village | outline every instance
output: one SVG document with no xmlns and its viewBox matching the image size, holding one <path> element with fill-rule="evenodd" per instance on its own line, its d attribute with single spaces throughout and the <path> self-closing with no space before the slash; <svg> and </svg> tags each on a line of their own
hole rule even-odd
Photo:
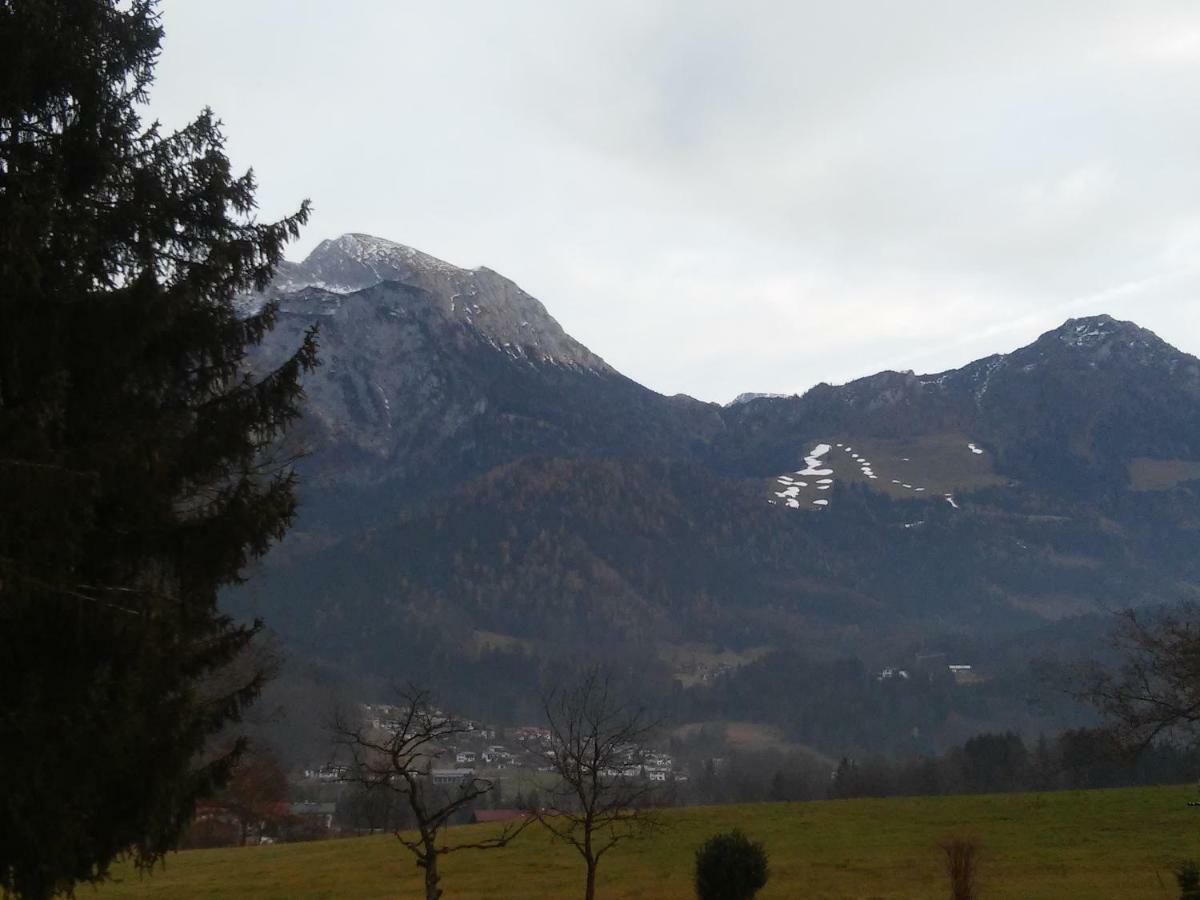
<svg viewBox="0 0 1200 900">
<path fill-rule="evenodd" d="M 201 805 L 189 833 L 190 846 L 226 846 L 324 839 L 408 827 L 407 810 L 400 797 L 378 785 L 368 789 L 350 761 L 331 748 L 330 758 L 285 772 L 278 764 L 269 765 L 248 783 L 231 785 L 225 797 Z M 431 746 L 420 775 L 433 789 L 453 793 L 457 787 L 485 782 L 492 787 L 454 816 L 453 825 L 521 818 L 557 785 L 551 731 L 544 726 L 526 725 L 505 728 L 433 710 L 441 722 L 453 723 L 453 739 Z M 671 786 L 689 780 L 669 752 L 631 745 L 620 754 L 623 764 L 604 767 L 600 773 L 603 778 L 634 780 L 660 787 L 668 801 Z M 404 732 L 403 709 L 386 703 L 360 703 L 358 713 L 364 732 L 384 741 Z"/>
<path fill-rule="evenodd" d="M 504 728 L 469 719 L 452 718 L 451 714 L 436 711 L 457 726 L 453 738 L 434 750 L 436 761 L 429 767 L 429 777 L 435 785 L 451 785 L 475 778 L 506 782 L 514 789 L 537 789 L 545 786 L 547 775 L 552 777 L 555 770 L 550 761 L 554 751 L 551 730 L 543 726 L 527 725 Z M 647 748 L 630 746 L 626 753 L 626 764 L 618 768 L 609 766 L 600 773 L 606 777 L 641 778 L 657 783 L 686 779 L 686 775 L 675 771 L 674 760 L 670 754 Z M 385 735 L 399 733 L 404 727 L 401 708 L 386 704 L 363 704 L 361 710 L 363 721 L 372 729 Z M 347 767 L 340 761 L 305 770 L 305 779 L 328 783 L 344 782 L 348 776 Z"/>
</svg>

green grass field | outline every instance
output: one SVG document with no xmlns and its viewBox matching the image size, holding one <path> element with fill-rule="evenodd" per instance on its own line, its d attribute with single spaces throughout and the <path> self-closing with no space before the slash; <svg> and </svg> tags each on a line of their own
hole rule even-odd
<svg viewBox="0 0 1200 900">
<path fill-rule="evenodd" d="M 1200 461 L 1179 459 L 1166 460 L 1143 458 L 1134 458 L 1129 465 L 1129 471 L 1132 487 L 1136 490 L 1147 491 L 1170 490 L 1187 481 L 1200 479 Z"/>
<path fill-rule="evenodd" d="M 973 834 L 982 843 L 981 898 L 988 900 L 1096 900 L 1107 898 L 1175 898 L 1170 868 L 1182 857 L 1200 857 L 1200 810 L 1185 805 L 1197 795 L 1193 787 L 1160 788 L 965 797 L 864 800 L 694 808 L 664 813 L 665 829 L 654 838 L 614 850 L 601 863 L 598 894 L 603 898 L 690 898 L 693 850 L 708 834 L 737 827 L 767 844 L 772 876 L 760 898 L 929 900 L 946 896 L 937 841 L 952 832 Z M 105 898 L 419 898 L 418 873 L 406 851 L 389 835 L 314 843 L 177 853 L 147 878 L 122 868 L 116 874 L 120 881 L 78 895 Z M 445 898 L 569 898 L 581 895 L 582 867 L 568 849 L 549 843 L 544 832 L 529 830 L 507 849 L 445 856 Z"/>
<path fill-rule="evenodd" d="M 768 655 L 774 648 L 767 646 L 760 646 L 737 651 L 726 648 L 719 648 L 711 644 L 658 642 L 658 658 L 673 668 L 675 678 L 686 687 L 701 683 L 703 673 L 714 671 L 721 667 L 737 668 L 754 662 Z"/>
<path fill-rule="evenodd" d="M 854 450 L 870 461 L 878 478 L 873 481 L 866 478 L 839 447 L 828 456 L 835 463 L 836 477 L 849 483 L 865 484 L 896 499 L 939 499 L 946 493 L 962 496 L 973 490 L 1006 484 L 1008 480 L 995 474 L 993 470 L 993 459 L 990 453 L 974 454 L 967 446 L 971 439 L 966 434 L 951 432 L 928 435 L 905 441 L 874 439 L 848 441 Z M 917 493 L 892 483 L 893 479 L 925 488 L 925 492 Z"/>
</svg>

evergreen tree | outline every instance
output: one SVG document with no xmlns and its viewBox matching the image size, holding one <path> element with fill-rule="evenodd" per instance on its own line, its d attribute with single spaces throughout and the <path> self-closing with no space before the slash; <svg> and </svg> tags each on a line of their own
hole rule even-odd
<svg viewBox="0 0 1200 900">
<path fill-rule="evenodd" d="M 730 832 L 713 835 L 696 851 L 694 881 L 698 900 L 752 900 L 767 882 L 769 875 L 768 856 L 762 843 L 753 841 L 737 829 Z"/>
<path fill-rule="evenodd" d="M 295 511 L 294 476 L 278 445 L 299 411 L 301 374 L 315 364 L 315 334 L 271 369 L 253 371 L 249 353 L 272 327 L 276 309 L 239 316 L 234 297 L 266 284 L 309 209 L 269 225 L 254 219 L 254 175 L 231 173 L 219 124 L 209 111 L 170 135 L 140 121 L 162 34 L 155 0 L 0 0 L 0 768 L 7 776 L 0 797 L 0 889 L 36 898 L 104 877 L 111 860 L 126 852 L 148 865 L 173 846 L 198 800 L 223 784 L 243 745 L 205 756 L 206 742 L 256 696 L 265 673 L 256 666 L 237 665 L 259 626 L 235 624 L 216 610 L 216 595 L 283 534 Z"/>
</svg>

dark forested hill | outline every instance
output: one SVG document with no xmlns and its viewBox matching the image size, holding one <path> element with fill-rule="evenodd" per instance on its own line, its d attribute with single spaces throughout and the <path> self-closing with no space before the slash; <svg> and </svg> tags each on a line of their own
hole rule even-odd
<svg viewBox="0 0 1200 900">
<path fill-rule="evenodd" d="M 854 656 L 880 665 L 951 640 L 1007 640 L 1055 621 L 1108 608 L 1193 598 L 1200 579 L 1200 363 L 1137 326 L 1104 316 L 1070 321 L 1027 347 L 936 375 L 886 372 L 841 386 L 820 385 L 800 397 L 755 397 L 725 407 L 656 394 L 621 375 L 561 330 L 542 305 L 490 269 L 463 270 L 379 238 L 350 235 L 324 243 L 303 263 L 289 264 L 271 290 L 282 302 L 282 323 L 266 352 L 282 352 L 309 323 L 320 322 L 323 365 L 307 383 L 303 510 L 298 529 L 229 606 L 261 613 L 300 652 L 375 674 L 398 676 L 439 672 L 482 696 L 506 689 L 486 672 L 535 671 L 544 660 L 590 654 L 617 656 L 665 683 L 704 668 L 703 653 L 775 652 L 813 659 Z M 679 647 L 700 648 L 685 664 Z"/>
</svg>

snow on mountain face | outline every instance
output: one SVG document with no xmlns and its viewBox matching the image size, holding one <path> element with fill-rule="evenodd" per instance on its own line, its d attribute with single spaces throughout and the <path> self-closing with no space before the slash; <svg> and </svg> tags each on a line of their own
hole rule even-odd
<svg viewBox="0 0 1200 900">
<path fill-rule="evenodd" d="M 388 282 L 397 282 L 427 291 L 443 316 L 477 332 L 496 349 L 516 359 L 565 365 L 598 373 L 614 371 L 603 360 L 567 334 L 539 302 L 508 279 L 487 268 L 463 269 L 407 246 L 365 234 L 352 233 L 321 242 L 302 262 L 282 262 L 267 295 L 276 296 L 317 288 L 323 295 L 311 311 L 315 314 L 332 314 L 342 306 L 338 298 Z"/>
<path fill-rule="evenodd" d="M 1086 319 L 1070 319 L 1056 331 L 1056 335 L 1061 342 L 1069 346 L 1080 347 L 1098 344 L 1116 333 L 1120 324 L 1107 315 Z"/>
<path fill-rule="evenodd" d="M 763 392 L 744 392 L 739 394 L 732 400 L 727 403 L 725 407 L 731 407 L 759 399 L 778 399 L 796 396 L 792 394 Z"/>
<path fill-rule="evenodd" d="M 338 238 L 322 241 L 301 263 L 285 262 L 280 265 L 273 287 L 279 293 L 290 292 L 307 287 L 316 287 L 336 294 L 346 294 L 367 288 L 384 281 L 408 282 L 423 272 L 441 272 L 448 277 L 463 270 L 405 245 L 363 234 L 345 234 Z"/>
<path fill-rule="evenodd" d="M 1060 344 L 1072 349 L 1085 350 L 1113 349 L 1126 353 L 1149 355 L 1158 353 L 1164 350 L 1178 353 L 1153 333 L 1131 322 L 1117 320 L 1108 315 L 1099 315 L 1091 317 L 1067 320 L 1062 326 L 1043 336 L 1039 341 L 1055 340 Z"/>
</svg>

